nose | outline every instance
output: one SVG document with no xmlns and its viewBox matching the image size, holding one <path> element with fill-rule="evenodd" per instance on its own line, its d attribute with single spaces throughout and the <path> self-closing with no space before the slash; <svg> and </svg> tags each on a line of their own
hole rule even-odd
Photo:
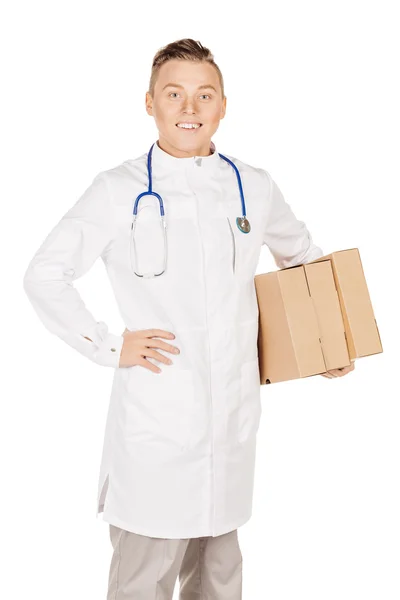
<svg viewBox="0 0 400 600">
<path fill-rule="evenodd" d="M 184 103 L 184 111 L 187 112 L 193 113 L 194 111 L 194 100 L 190 99 L 190 97 L 188 97 Z"/>
</svg>

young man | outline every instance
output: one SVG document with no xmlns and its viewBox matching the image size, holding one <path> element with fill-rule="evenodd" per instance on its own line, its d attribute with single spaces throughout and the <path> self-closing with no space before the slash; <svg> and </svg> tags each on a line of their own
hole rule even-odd
<svg viewBox="0 0 400 600">
<path fill-rule="evenodd" d="M 239 600 L 242 596 L 242 559 L 236 529 L 248 521 L 251 515 L 257 433 L 261 412 L 257 350 L 258 316 L 254 276 L 262 245 L 267 244 L 279 268 L 305 263 L 324 254 L 314 243 L 304 223 L 297 219 L 267 171 L 218 154 L 211 140 L 227 110 L 222 75 L 209 50 L 190 38 L 163 47 L 154 58 L 149 90 L 146 95 L 146 110 L 155 120 L 160 138 L 146 154 L 98 174 L 88 189 L 52 230 L 31 261 L 24 278 L 25 291 L 46 328 L 91 360 L 115 369 L 100 472 L 96 509 L 109 524 L 113 552 L 110 568 L 108 599 L 170 600 L 179 575 L 181 599 Z M 104 322 L 96 322 L 71 283 L 90 269 L 100 255 L 105 264 L 126 329 L 122 335 L 112 334 Z M 327 376 L 341 376 L 352 368 L 330 372 Z M 132 212 L 138 215 L 132 229 Z"/>
</svg>

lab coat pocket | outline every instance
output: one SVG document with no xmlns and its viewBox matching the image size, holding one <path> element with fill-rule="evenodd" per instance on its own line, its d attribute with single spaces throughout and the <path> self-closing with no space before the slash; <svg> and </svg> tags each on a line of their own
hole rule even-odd
<svg viewBox="0 0 400 600">
<path fill-rule="evenodd" d="M 242 282 L 250 282 L 254 277 L 259 259 L 263 241 L 263 218 L 253 210 L 250 210 L 250 231 L 246 233 L 240 230 L 237 223 L 238 211 L 237 203 L 229 201 L 225 208 L 234 250 L 235 277 Z M 252 208 L 252 203 L 249 202 L 249 207 Z"/>
<path fill-rule="evenodd" d="M 248 361 L 242 364 L 241 369 L 241 403 L 239 412 L 238 427 L 238 442 L 244 443 L 251 439 L 258 431 L 262 411 L 261 402 L 261 396 L 260 392 L 261 388 L 260 379 L 258 357 L 256 359 Z"/>
<path fill-rule="evenodd" d="M 126 432 L 129 440 L 144 443 L 148 443 L 162 451 L 168 447 L 186 448 L 189 443 L 195 424 L 195 392 L 192 371 L 163 365 L 161 373 L 157 374 L 143 367 L 137 365 L 127 370 L 131 372 L 128 376 L 126 406 Z"/>
<path fill-rule="evenodd" d="M 231 245 L 232 263 L 232 268 L 233 272 L 235 272 L 236 262 L 236 247 L 235 238 L 231 222 L 228 216 L 226 217 L 227 219 L 228 225 L 230 232 Z"/>
<path fill-rule="evenodd" d="M 246 274 L 252 273 L 252 256 L 256 254 L 254 251 L 256 247 L 254 243 L 255 238 L 252 229 L 249 233 L 245 233 L 239 230 L 236 221 L 236 213 L 228 215 L 227 219 L 231 235 L 233 264 L 233 271 L 237 277 L 246 277 Z"/>
</svg>

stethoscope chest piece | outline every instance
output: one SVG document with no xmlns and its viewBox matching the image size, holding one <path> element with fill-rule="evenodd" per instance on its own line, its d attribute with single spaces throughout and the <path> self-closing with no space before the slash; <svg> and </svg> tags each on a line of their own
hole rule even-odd
<svg viewBox="0 0 400 600">
<path fill-rule="evenodd" d="M 245 217 L 238 217 L 237 216 L 236 221 L 237 226 L 241 232 L 245 233 L 249 233 L 251 228 L 248 219 Z"/>
</svg>

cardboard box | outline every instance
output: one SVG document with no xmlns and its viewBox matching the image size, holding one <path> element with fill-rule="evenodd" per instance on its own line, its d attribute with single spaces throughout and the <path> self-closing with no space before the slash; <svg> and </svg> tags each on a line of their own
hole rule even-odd
<svg viewBox="0 0 400 600">
<path fill-rule="evenodd" d="M 259 329 L 258 344 L 260 383 L 264 384 L 311 376 L 348 365 L 357 358 L 383 352 L 381 341 L 364 274 L 358 248 L 334 252 L 305 264 L 254 276 L 259 310 Z"/>
</svg>

